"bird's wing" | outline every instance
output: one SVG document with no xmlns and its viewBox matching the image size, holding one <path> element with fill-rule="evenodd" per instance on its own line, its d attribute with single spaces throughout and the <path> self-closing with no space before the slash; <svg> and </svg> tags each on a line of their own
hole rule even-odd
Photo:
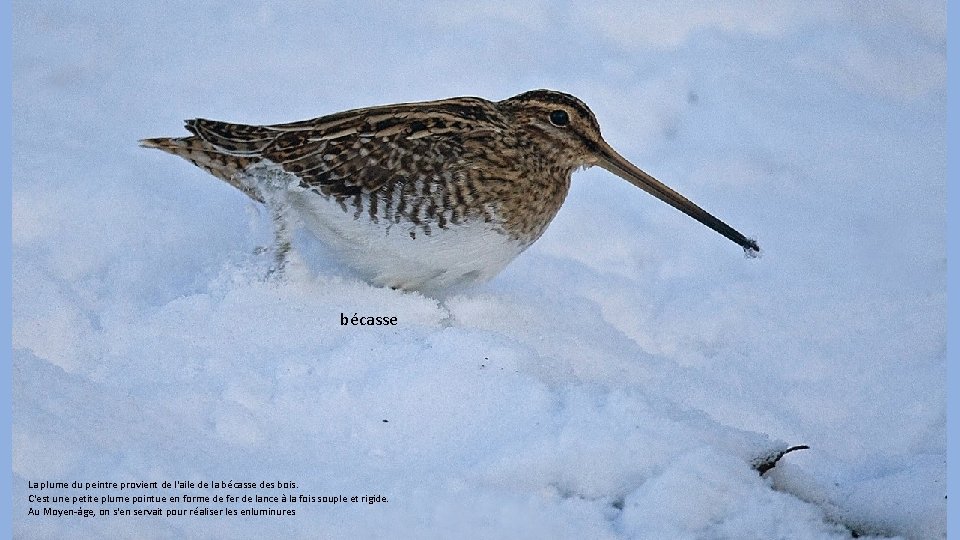
<svg viewBox="0 0 960 540">
<path fill-rule="evenodd" d="M 369 212 L 372 217 L 393 219 L 402 215 L 415 222 L 447 219 L 435 216 L 437 208 L 460 206 L 472 194 L 460 192 L 453 179 L 475 164 L 474 149 L 506 127 L 495 108 L 484 100 L 467 98 L 423 104 L 405 104 L 350 111 L 312 120 L 264 126 L 250 126 L 199 119 L 186 122 L 190 131 L 224 153 L 251 158 L 257 161 L 267 160 L 299 178 L 300 187 L 334 198 L 346 209 L 351 206 L 358 212 Z M 464 215 L 450 215 L 449 219 L 456 221 Z"/>
<path fill-rule="evenodd" d="M 285 132 L 276 137 L 273 143 L 262 151 L 261 156 L 300 178 L 302 187 L 321 189 L 324 195 L 345 196 L 375 192 L 392 183 L 412 184 L 418 181 L 424 184 L 437 182 L 445 171 L 455 170 L 463 156 L 463 140 L 460 135 L 452 133 L 421 134 L 425 129 L 416 124 L 402 121 L 385 127 L 384 123 L 379 128 L 367 124 L 344 127 L 338 130 Z"/>
<path fill-rule="evenodd" d="M 238 124 L 198 118 L 185 121 L 186 129 L 202 140 L 212 145 L 225 154 L 239 156 L 248 156 L 255 157 L 274 140 L 279 132 L 273 130 L 266 126 Z"/>
</svg>

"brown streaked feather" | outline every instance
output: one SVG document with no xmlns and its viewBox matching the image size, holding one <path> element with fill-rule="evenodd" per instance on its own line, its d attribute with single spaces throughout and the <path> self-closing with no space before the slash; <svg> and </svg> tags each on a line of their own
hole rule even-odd
<svg viewBox="0 0 960 540">
<path fill-rule="evenodd" d="M 243 192 L 258 202 L 264 202 L 260 194 L 240 181 L 241 173 L 256 161 L 249 158 L 225 155 L 216 148 L 195 136 L 179 138 L 163 138 L 145 139 L 138 141 L 142 147 L 158 149 L 183 158 L 221 179 Z"/>
<path fill-rule="evenodd" d="M 453 179 L 463 177 L 474 156 L 463 142 L 478 138 L 488 141 L 491 135 L 506 129 L 506 121 L 491 102 L 476 97 L 435 102 L 393 105 L 348 111 L 310 120 L 262 126 L 235 124 L 199 118 L 186 121 L 186 128 L 195 136 L 164 141 L 185 141 L 171 145 L 147 144 L 181 156 L 202 167 L 259 201 L 263 198 L 232 176 L 265 159 L 298 177 L 301 187 L 335 199 L 345 208 L 368 212 L 372 219 L 383 218 L 399 221 L 402 216 L 415 222 L 435 219 L 438 209 L 464 205 L 463 189 L 450 183 Z M 458 222 L 467 212 L 467 208 L 459 208 L 437 218 L 440 222 Z M 220 161 L 244 163 L 243 167 L 224 168 L 216 166 Z M 470 147 L 478 148 L 484 145 L 474 140 Z M 403 204 L 396 204 L 397 195 L 404 200 Z"/>
<path fill-rule="evenodd" d="M 235 124 L 198 118 L 185 121 L 185 128 L 203 140 L 231 154 L 257 154 L 277 136 L 277 132 L 265 127 L 240 124 Z"/>
</svg>

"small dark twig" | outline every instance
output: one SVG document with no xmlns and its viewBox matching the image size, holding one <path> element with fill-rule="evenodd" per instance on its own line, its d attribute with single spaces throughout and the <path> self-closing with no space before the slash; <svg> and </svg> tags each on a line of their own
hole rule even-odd
<svg viewBox="0 0 960 540">
<path fill-rule="evenodd" d="M 810 447 L 806 445 L 796 445 L 780 452 L 774 454 L 765 458 L 760 459 L 754 462 L 753 467 L 761 476 L 771 469 L 774 468 L 780 459 L 787 454 L 799 450 L 808 450 Z"/>
</svg>

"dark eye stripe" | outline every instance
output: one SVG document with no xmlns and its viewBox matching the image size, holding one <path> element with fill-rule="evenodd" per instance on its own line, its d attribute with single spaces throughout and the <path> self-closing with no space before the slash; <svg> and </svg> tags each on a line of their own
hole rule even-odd
<svg viewBox="0 0 960 540">
<path fill-rule="evenodd" d="M 558 109 L 550 113 L 549 118 L 550 122 L 554 125 L 560 127 L 568 125 L 569 119 L 567 112 L 563 110 Z"/>
</svg>

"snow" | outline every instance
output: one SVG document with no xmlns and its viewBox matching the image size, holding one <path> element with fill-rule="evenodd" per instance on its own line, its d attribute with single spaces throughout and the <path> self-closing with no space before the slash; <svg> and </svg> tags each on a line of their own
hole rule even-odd
<svg viewBox="0 0 960 540">
<path fill-rule="evenodd" d="M 882 537 L 946 537 L 946 19 L 944 3 L 741 2 L 556 3 L 408 4 L 404 8 L 315 2 L 15 3 L 13 42 L 13 409 L 14 535 L 25 538 L 85 537 L 750 538 L 848 538 L 851 532 Z M 373 287 L 355 278 L 305 234 L 295 239 L 301 261 L 283 282 L 263 280 L 268 261 L 255 250 L 270 241 L 269 217 L 241 193 L 181 160 L 136 146 L 139 138 L 180 134 L 183 118 L 202 117 L 253 123 L 292 121 L 367 105 L 471 95 L 500 99 L 540 86 L 570 92 L 592 106 L 609 142 L 627 158 L 760 243 L 764 256 L 749 260 L 730 242 L 602 169 L 576 173 L 568 200 L 543 237 L 488 284 L 439 298 Z M 385 504 L 298 504 L 296 517 L 29 517 L 28 482 L 209 480 L 296 481 L 299 494 L 386 495 Z M 800 443 L 812 448 L 788 454 L 763 478 L 750 467 L 756 459 Z M 398 317 L 396 327 L 341 326 L 340 314 Z"/>
</svg>

